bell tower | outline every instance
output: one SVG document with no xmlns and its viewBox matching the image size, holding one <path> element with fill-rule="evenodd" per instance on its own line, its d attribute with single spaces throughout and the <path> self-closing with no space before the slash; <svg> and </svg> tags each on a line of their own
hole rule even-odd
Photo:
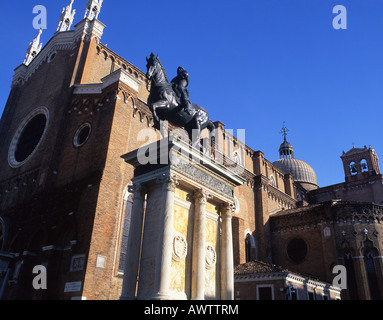
<svg viewBox="0 0 383 320">
<path fill-rule="evenodd" d="M 341 157 L 343 164 L 345 174 L 345 178 L 346 182 L 364 179 L 370 176 L 380 174 L 379 161 L 378 157 L 374 149 L 370 146 L 364 146 L 364 148 L 353 148 L 347 152 L 343 152 Z"/>
</svg>

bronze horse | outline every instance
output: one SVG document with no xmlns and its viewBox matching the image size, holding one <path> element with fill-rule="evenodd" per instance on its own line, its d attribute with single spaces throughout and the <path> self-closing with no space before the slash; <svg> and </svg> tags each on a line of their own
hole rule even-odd
<svg viewBox="0 0 383 320">
<path fill-rule="evenodd" d="M 153 114 L 154 119 L 158 123 L 162 120 L 166 120 L 175 125 L 184 128 L 188 134 L 193 147 L 199 147 L 201 133 L 206 127 L 211 133 L 215 129 L 214 125 L 210 119 L 207 111 L 197 104 L 192 104 L 190 109 L 186 112 L 179 96 L 178 97 L 167 77 L 163 66 L 159 59 L 152 53 L 150 58 L 146 58 L 147 62 L 147 79 L 151 81 L 151 88 L 148 100 L 148 104 Z"/>
</svg>

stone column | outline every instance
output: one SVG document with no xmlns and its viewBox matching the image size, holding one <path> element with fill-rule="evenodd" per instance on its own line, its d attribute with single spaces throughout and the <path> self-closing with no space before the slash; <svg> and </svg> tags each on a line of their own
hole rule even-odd
<svg viewBox="0 0 383 320">
<path fill-rule="evenodd" d="M 233 204 L 226 204 L 221 206 L 220 210 L 222 221 L 221 246 L 221 300 L 234 300 L 234 272 L 233 249 L 232 220 L 232 213 L 234 209 Z"/>
<path fill-rule="evenodd" d="M 195 206 L 194 229 L 193 236 L 192 273 L 191 300 L 204 300 L 205 296 L 204 292 L 205 287 L 206 247 L 206 214 L 205 212 L 207 200 L 210 196 L 205 190 L 201 189 L 194 192 Z"/>
<path fill-rule="evenodd" d="M 156 260 L 156 264 L 154 292 L 152 299 L 161 300 L 167 300 L 171 298 L 169 291 L 171 272 L 172 251 L 174 232 L 173 228 L 174 212 L 174 197 L 175 189 L 178 184 L 176 177 L 168 174 L 169 175 L 162 176 L 157 179 L 157 183 L 162 184 L 163 194 L 163 202 L 160 214 L 161 213 L 159 229 L 158 248 Z"/>
<path fill-rule="evenodd" d="M 140 256 L 141 241 L 143 221 L 145 194 L 141 184 L 134 184 L 129 191 L 133 193 L 133 204 L 131 216 L 131 222 L 129 232 L 127 250 L 124 271 L 121 300 L 134 300 L 136 295 L 137 280 Z"/>
</svg>

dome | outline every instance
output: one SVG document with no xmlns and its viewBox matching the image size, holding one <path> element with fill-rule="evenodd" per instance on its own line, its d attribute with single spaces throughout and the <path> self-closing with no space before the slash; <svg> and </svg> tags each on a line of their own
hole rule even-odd
<svg viewBox="0 0 383 320">
<path fill-rule="evenodd" d="M 274 162 L 273 165 L 284 172 L 292 174 L 295 181 L 300 183 L 302 187 L 303 187 L 307 190 L 318 189 L 318 184 L 316 174 L 312 167 L 304 161 L 294 158 L 294 149 L 292 145 L 286 140 L 288 129 L 286 128 L 284 123 L 281 133 L 283 132 L 284 140 L 279 149 L 280 159 Z"/>
<path fill-rule="evenodd" d="M 291 173 L 295 181 L 301 183 L 306 189 L 310 189 L 317 188 L 318 184 L 316 174 L 312 167 L 304 161 L 298 159 L 292 158 L 281 158 L 273 163 L 274 166 L 286 173 Z M 312 185 L 312 187 L 309 186 Z"/>
</svg>

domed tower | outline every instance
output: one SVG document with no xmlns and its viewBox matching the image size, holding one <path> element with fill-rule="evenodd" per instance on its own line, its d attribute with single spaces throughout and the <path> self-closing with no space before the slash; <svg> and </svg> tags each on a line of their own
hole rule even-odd
<svg viewBox="0 0 383 320">
<path fill-rule="evenodd" d="M 286 140 L 288 129 L 286 128 L 284 123 L 282 130 L 284 140 L 279 149 L 280 159 L 272 164 L 284 172 L 292 174 L 295 182 L 298 182 L 304 189 L 308 191 L 319 188 L 318 185 L 316 174 L 312 167 L 307 163 L 301 160 L 294 158 L 294 149 L 292 145 Z"/>
</svg>

